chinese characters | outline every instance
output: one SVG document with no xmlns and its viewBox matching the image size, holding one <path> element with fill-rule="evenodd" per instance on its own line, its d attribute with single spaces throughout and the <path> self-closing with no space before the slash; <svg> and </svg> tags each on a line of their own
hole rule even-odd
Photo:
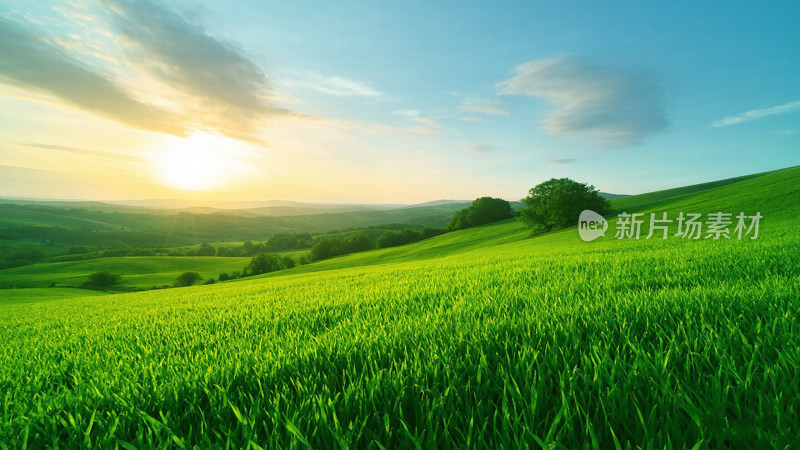
<svg viewBox="0 0 800 450">
<path fill-rule="evenodd" d="M 706 214 L 705 218 L 701 213 L 686 213 L 680 212 L 675 219 L 669 218 L 667 212 L 650 213 L 648 225 L 644 230 L 648 231 L 644 239 L 659 238 L 666 240 L 670 235 L 669 226 L 674 223 L 677 227 L 677 232 L 672 235 L 684 239 L 711 239 L 715 240 L 736 238 L 741 240 L 747 237 L 754 239 L 758 239 L 760 221 L 763 217 L 758 211 L 753 215 L 746 215 L 743 211 L 734 217 L 732 213 L 715 212 Z M 629 214 L 624 212 L 618 215 L 615 237 L 619 239 L 640 239 L 643 233 L 643 226 L 645 222 L 645 213 L 637 213 Z"/>
</svg>

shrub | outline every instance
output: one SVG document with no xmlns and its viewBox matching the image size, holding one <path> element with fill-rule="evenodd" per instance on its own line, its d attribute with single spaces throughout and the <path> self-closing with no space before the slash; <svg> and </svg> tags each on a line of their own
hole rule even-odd
<svg viewBox="0 0 800 450">
<path fill-rule="evenodd" d="M 202 279 L 199 273 L 195 272 L 184 272 L 176 278 L 174 282 L 174 286 L 179 286 L 177 287 L 186 286 L 191 286 L 196 282 Z"/>
<path fill-rule="evenodd" d="M 101 289 L 111 287 L 117 284 L 121 281 L 121 275 L 113 274 L 106 270 L 94 273 L 88 276 L 88 280 L 82 284 L 82 287 L 93 289 Z"/>
</svg>

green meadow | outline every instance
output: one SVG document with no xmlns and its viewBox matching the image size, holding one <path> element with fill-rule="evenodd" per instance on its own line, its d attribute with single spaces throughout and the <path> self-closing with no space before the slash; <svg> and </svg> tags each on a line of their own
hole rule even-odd
<svg viewBox="0 0 800 450">
<path fill-rule="evenodd" d="M 192 257 L 128 257 L 33 265 L 0 271 L 0 283 L 23 287 L 0 292 L 0 448 L 471 448 L 693 448 L 796 448 L 800 438 L 800 170 L 795 168 L 614 200 L 606 236 L 591 242 L 580 241 L 576 227 L 534 236 L 522 223 L 512 220 L 457 231 L 403 246 L 346 255 L 264 275 L 211 285 L 121 294 L 62 288 L 101 268 L 122 273 L 125 286 L 169 285 L 180 272 L 193 269 L 205 277 L 242 268 L 250 258 Z M 684 239 L 673 236 L 646 240 L 649 213 L 721 213 L 762 214 L 758 239 Z M 615 239 L 616 213 L 641 212 L 647 215 L 641 239 Z"/>
<path fill-rule="evenodd" d="M 81 261 L 39 264 L 13 268 L 0 271 L 0 286 L 14 286 L 12 290 L 49 287 L 53 284 L 57 287 L 62 286 L 77 287 L 87 280 L 89 274 L 105 270 L 118 274 L 123 274 L 119 288 L 146 289 L 156 286 L 171 285 L 177 276 L 186 271 L 196 271 L 205 279 L 217 277 L 220 272 L 239 271 L 250 262 L 250 258 L 184 257 L 111 257 Z M 0 289 L 0 295 L 7 291 Z"/>
</svg>

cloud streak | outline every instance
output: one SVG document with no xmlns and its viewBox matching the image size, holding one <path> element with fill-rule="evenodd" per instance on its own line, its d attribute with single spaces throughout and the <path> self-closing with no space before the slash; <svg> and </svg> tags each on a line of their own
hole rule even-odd
<svg viewBox="0 0 800 450">
<path fill-rule="evenodd" d="M 167 111 L 141 102 L 135 99 L 132 94 L 113 81 L 89 69 L 76 60 L 64 54 L 60 47 L 35 34 L 23 26 L 0 18 L 0 52 L 3 56 L 0 60 L 0 79 L 23 88 L 46 93 L 80 109 L 124 123 L 137 129 L 180 135 L 184 135 L 185 129 L 179 117 Z"/>
<path fill-rule="evenodd" d="M 748 122 L 770 116 L 789 113 L 800 109 L 800 101 L 793 101 L 784 104 L 762 109 L 754 109 L 738 115 L 726 117 L 712 122 L 712 127 L 723 127 Z"/>
<path fill-rule="evenodd" d="M 503 103 L 499 100 L 465 100 L 458 108 L 461 110 L 469 112 L 491 115 L 507 115 L 508 111 L 503 107 Z"/>
<path fill-rule="evenodd" d="M 313 75 L 310 87 L 320 92 L 341 97 L 362 97 L 375 99 L 383 96 L 382 93 L 360 81 L 348 79 L 336 76 L 329 77 L 325 77 L 317 75 Z"/>
<path fill-rule="evenodd" d="M 667 123 L 663 109 L 659 102 L 659 92 L 648 76 L 638 72 L 616 67 L 597 65 L 573 56 L 558 56 L 552 58 L 530 61 L 516 67 L 513 77 L 497 85 L 498 93 L 508 95 L 521 95 L 545 99 L 555 108 L 542 123 L 543 129 L 552 135 L 584 134 L 603 146 L 624 147 L 640 144 L 644 138 L 666 129 Z"/>
<path fill-rule="evenodd" d="M 196 103 L 190 111 L 187 120 L 209 126 L 237 139 L 252 140 L 261 121 L 288 112 L 274 104 L 275 95 L 268 85 L 266 75 L 242 50 L 232 44 L 224 42 L 208 34 L 200 25 L 192 23 L 174 12 L 154 2 L 146 0 L 116 0 L 110 9 L 113 26 L 126 46 L 127 53 L 132 61 L 140 61 L 145 70 L 162 82 L 194 99 Z"/>
<path fill-rule="evenodd" d="M 92 150 L 74 147 L 58 145 L 34 143 L 26 143 L 21 145 L 32 148 L 37 148 L 47 150 L 51 150 L 86 156 L 95 158 L 115 161 L 120 162 L 139 164 L 143 162 L 140 158 L 108 152 Z"/>
</svg>

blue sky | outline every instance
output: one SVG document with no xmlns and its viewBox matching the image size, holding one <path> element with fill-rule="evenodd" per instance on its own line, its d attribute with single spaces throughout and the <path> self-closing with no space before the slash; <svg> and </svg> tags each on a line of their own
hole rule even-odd
<svg viewBox="0 0 800 450">
<path fill-rule="evenodd" d="M 270 2 L 126 1 L 98 2 L 78 0 L 66 3 L 0 2 L 0 120 L 0 196 L 120 199 L 156 197 L 263 199 L 351 202 L 413 202 L 444 198 L 471 199 L 485 194 L 518 200 L 534 185 L 549 178 L 567 176 L 614 193 L 638 193 L 796 165 L 800 159 L 800 5 L 795 2 L 395 2 Z"/>
</svg>

